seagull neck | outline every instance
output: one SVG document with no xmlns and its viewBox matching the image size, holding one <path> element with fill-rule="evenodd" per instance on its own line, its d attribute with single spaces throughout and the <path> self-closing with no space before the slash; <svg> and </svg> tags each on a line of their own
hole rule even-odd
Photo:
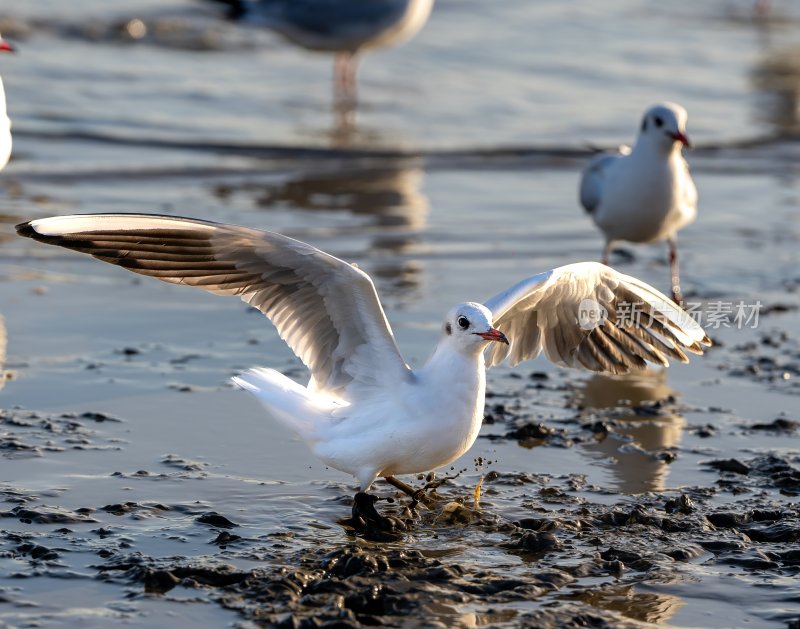
<svg viewBox="0 0 800 629">
<path fill-rule="evenodd" d="M 455 381 L 473 386 L 477 386 L 485 377 L 485 365 L 483 347 L 475 352 L 465 352 L 455 348 L 445 340 L 441 340 L 419 374 L 429 381 L 436 381 L 440 386 Z M 475 382 L 466 382 L 475 378 Z"/>
<path fill-rule="evenodd" d="M 676 158 L 682 158 L 683 144 L 680 142 L 676 141 L 672 143 L 671 148 L 669 152 L 669 159 Z"/>
<path fill-rule="evenodd" d="M 658 151 L 656 146 L 648 136 L 643 135 L 639 137 L 636 143 L 635 143 L 630 155 L 650 154 Z"/>
<path fill-rule="evenodd" d="M 672 142 L 668 144 L 666 141 L 661 142 L 648 135 L 644 135 L 639 137 L 631 152 L 632 155 L 651 155 L 662 156 L 668 159 L 681 152 L 681 144 L 678 142 Z"/>
</svg>

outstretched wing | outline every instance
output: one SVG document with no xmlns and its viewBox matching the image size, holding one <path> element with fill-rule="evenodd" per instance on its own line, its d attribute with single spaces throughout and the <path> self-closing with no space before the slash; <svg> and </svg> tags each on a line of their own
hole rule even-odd
<svg viewBox="0 0 800 629">
<path fill-rule="evenodd" d="M 592 214 L 600 204 L 602 200 L 603 188 L 606 173 L 607 169 L 621 157 L 630 153 L 630 149 L 626 146 L 621 146 L 617 154 L 606 153 L 595 156 L 589 163 L 582 173 L 579 196 L 581 204 L 588 214 Z"/>
<path fill-rule="evenodd" d="M 169 216 L 126 214 L 97 214 L 45 218 L 17 225 L 19 235 L 89 254 L 100 260 L 171 283 L 195 286 L 216 294 L 234 295 L 261 311 L 273 322 L 282 338 L 312 372 L 310 388 L 347 401 L 358 395 L 356 387 L 394 386 L 399 379 L 413 377 L 401 356 L 370 277 L 354 266 L 304 243 L 276 233 L 243 227 Z"/>
<path fill-rule="evenodd" d="M 547 358 L 558 365 L 619 374 L 642 368 L 649 362 L 666 366 L 670 357 L 688 363 L 685 351 L 702 354 L 703 347 L 712 344 L 702 329 L 690 316 L 667 297 L 649 285 L 599 263 L 585 262 L 564 266 L 526 279 L 489 300 L 485 305 L 493 312 L 493 324 L 510 339 L 510 346 L 494 343 L 488 349 L 487 366 L 497 365 L 507 358 L 512 366 L 535 357 L 543 350 Z"/>
</svg>

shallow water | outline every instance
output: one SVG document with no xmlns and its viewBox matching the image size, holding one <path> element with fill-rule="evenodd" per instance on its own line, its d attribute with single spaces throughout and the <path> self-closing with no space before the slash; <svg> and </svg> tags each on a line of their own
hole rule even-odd
<svg viewBox="0 0 800 629">
<path fill-rule="evenodd" d="M 243 582 L 226 589 L 187 577 L 180 586 L 158 595 L 140 573 L 108 568 L 138 558 L 153 569 L 228 564 L 270 583 L 280 566 L 322 571 L 318 553 L 422 551 L 422 569 L 435 560 L 477 582 L 503 578 L 539 584 L 537 591 L 472 595 L 461 580 L 410 601 L 431 620 L 464 626 L 512 624 L 554 613 L 598 613 L 615 627 L 637 622 L 690 626 L 779 626 L 799 615 L 796 564 L 781 555 L 797 538 L 797 485 L 781 485 L 755 458 L 770 453 L 797 469 L 796 431 L 753 429 L 754 424 L 797 419 L 800 198 L 796 52 L 800 18 L 794 3 L 774 1 L 771 20 L 752 19 L 750 2 L 671 3 L 666 7 L 621 0 L 590 9 L 585 3 L 439 2 L 428 27 L 408 47 L 371 55 L 364 64 L 356 129 L 339 129 L 330 108 L 330 59 L 296 50 L 270 36 L 219 24 L 192 2 L 82 2 L 0 5 L 0 30 L 19 44 L 21 55 L 0 60 L 15 132 L 14 159 L 0 177 L 0 308 L 7 336 L 0 455 L 3 531 L 0 546 L 0 623 L 15 625 L 206 624 L 276 621 L 261 614 L 314 609 L 307 600 L 282 607 Z M 701 199 L 699 220 L 681 234 L 682 277 L 690 301 L 763 303 L 758 328 L 709 330 L 717 345 L 704 358 L 638 379 L 616 380 L 557 369 L 541 359 L 514 370 L 492 370 L 483 438 L 453 467 L 466 471 L 439 491 L 448 498 L 468 499 L 479 477 L 489 473 L 481 509 L 466 527 L 436 512 L 399 540 L 384 545 L 350 537 L 340 520 L 348 514 L 352 480 L 316 461 L 298 440 L 264 416 L 254 400 L 229 388 L 228 377 L 252 364 L 270 365 L 302 379 L 304 371 L 268 324 L 241 303 L 143 279 L 83 257 L 13 237 L 13 224 L 30 218 L 80 211 L 157 211 L 284 231 L 355 262 L 374 276 L 402 350 L 412 365 L 424 361 L 438 333 L 438 320 L 454 302 L 487 298 L 527 274 L 600 255 L 601 240 L 578 207 L 575 187 L 591 146 L 631 141 L 642 108 L 665 97 L 683 103 L 690 112 L 689 133 L 700 147 L 689 155 Z M 616 509 L 644 508 L 663 515 L 665 500 L 689 494 L 698 506 L 677 538 L 637 523 L 608 529 L 599 523 Z M 768 542 L 746 528 L 709 525 L 716 513 L 765 509 L 782 509 L 786 534 Z M 523 518 L 552 519 L 563 547 L 549 555 L 508 549 Z M 630 247 L 618 267 L 664 289 L 669 275 L 662 247 Z M 615 547 L 632 548 L 648 561 L 627 558 L 622 573 L 575 570 L 602 550 L 606 564 L 616 562 Z M 234 521 L 235 544 L 209 544 L 227 529 L 197 521 L 212 511 Z M 734 458 L 751 463 L 748 476 L 716 471 L 703 463 Z M 543 438 L 508 436 L 515 428 L 540 421 L 552 432 Z M 132 43 L 119 26 L 142 19 L 149 35 Z M 664 552 L 688 544 L 702 549 L 686 561 L 672 560 Z M 549 570 L 574 580 L 553 588 L 535 580 Z M 11 511 L 20 506 L 57 518 L 48 524 Z M 29 541 L 57 552 L 52 558 L 22 548 Z M 388 574 L 368 581 L 398 590 Z M 742 544 L 736 554 L 718 550 L 732 539 Z M 584 533 L 572 524 L 582 518 L 595 523 Z"/>
</svg>

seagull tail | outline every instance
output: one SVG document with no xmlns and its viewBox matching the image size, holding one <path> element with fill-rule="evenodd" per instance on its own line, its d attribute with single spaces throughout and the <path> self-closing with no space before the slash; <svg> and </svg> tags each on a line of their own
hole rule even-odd
<svg viewBox="0 0 800 629">
<path fill-rule="evenodd" d="M 226 19 L 233 21 L 241 20 L 249 11 L 249 2 L 246 0 L 206 0 L 225 7 L 226 9 Z"/>
<path fill-rule="evenodd" d="M 306 442 L 313 443 L 320 428 L 330 424 L 332 420 L 331 412 L 338 406 L 331 401 L 320 398 L 306 388 L 277 371 L 264 368 L 254 368 L 232 378 L 233 383 L 242 389 L 256 396 L 271 415 L 282 424 L 295 432 Z"/>
</svg>

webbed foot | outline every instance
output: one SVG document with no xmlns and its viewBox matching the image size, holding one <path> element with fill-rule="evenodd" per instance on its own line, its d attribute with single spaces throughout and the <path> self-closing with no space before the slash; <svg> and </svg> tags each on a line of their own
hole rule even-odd
<svg viewBox="0 0 800 629">
<path fill-rule="evenodd" d="M 358 492 L 354 497 L 352 508 L 352 521 L 356 529 L 366 532 L 394 532 L 405 528 L 399 520 L 381 515 L 375 508 L 375 504 L 379 499 L 378 497 L 364 492 Z"/>
</svg>

